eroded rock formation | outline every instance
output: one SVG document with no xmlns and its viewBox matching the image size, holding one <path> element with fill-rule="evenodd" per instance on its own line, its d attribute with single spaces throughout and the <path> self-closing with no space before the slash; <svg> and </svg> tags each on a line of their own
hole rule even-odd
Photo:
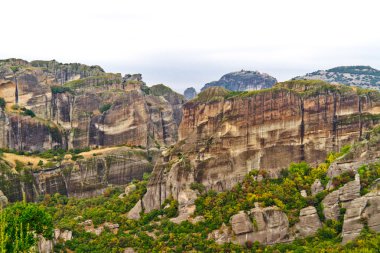
<svg viewBox="0 0 380 253">
<path fill-rule="evenodd" d="M 145 150 L 127 148 L 123 147 L 104 152 L 100 155 L 77 160 L 76 162 L 70 161 L 63 161 L 61 165 L 48 169 L 43 169 L 35 171 L 23 171 L 18 174 L 13 173 L 11 168 L 0 175 L 1 181 L 6 183 L 0 185 L 0 187 L 6 194 L 10 201 L 22 200 L 24 191 L 28 200 L 33 200 L 37 199 L 39 195 L 59 193 L 66 196 L 73 197 L 88 197 L 100 194 L 110 185 L 126 185 L 134 179 L 142 180 L 144 173 L 151 172 L 152 168 L 152 164 L 148 160 L 148 152 Z"/>
<path fill-rule="evenodd" d="M 12 59 L 0 62 L 0 97 L 6 98 L 7 106 L 0 114 L 0 147 L 26 151 L 38 151 L 58 147 L 66 149 L 93 146 L 109 146 L 125 144 L 137 146 L 152 147 L 159 145 L 171 145 L 177 141 L 177 131 L 182 115 L 183 96 L 162 85 L 151 89 L 142 82 L 141 75 L 128 75 L 122 78 L 120 74 L 105 73 L 100 67 L 74 64 L 63 65 L 56 62 L 34 62 L 30 63 L 19 60 Z M 37 117 L 31 118 L 25 114 L 25 110 L 31 110 Z M 20 109 L 14 107 L 16 103 Z"/>
<path fill-rule="evenodd" d="M 224 75 L 217 81 L 215 81 L 205 84 L 203 88 L 201 89 L 202 91 L 210 87 L 223 87 L 229 90 L 235 91 L 258 90 L 267 88 L 271 88 L 277 81 L 275 78 L 265 73 L 261 73 L 257 71 L 251 71 L 241 70 L 241 71 L 229 73 Z"/>
<path fill-rule="evenodd" d="M 193 183 L 201 183 L 208 189 L 220 191 L 229 189 L 243 178 L 252 169 L 264 168 L 270 176 L 277 177 L 281 169 L 285 168 L 292 162 L 306 161 L 312 164 L 316 164 L 324 160 L 328 152 L 337 151 L 345 145 L 364 137 L 365 132 L 379 122 L 380 98 L 378 93 L 372 92 L 364 94 L 358 93 L 352 88 L 340 85 L 333 85 L 318 81 L 291 81 L 275 85 L 273 89 L 233 94 L 222 88 L 214 87 L 202 92 L 193 100 L 184 105 L 183 119 L 179 128 L 179 141 L 175 146 L 164 153 L 155 167 L 148 186 L 148 190 L 141 203 L 146 212 L 159 208 L 165 199 L 172 195 L 175 199 Z"/>
</svg>

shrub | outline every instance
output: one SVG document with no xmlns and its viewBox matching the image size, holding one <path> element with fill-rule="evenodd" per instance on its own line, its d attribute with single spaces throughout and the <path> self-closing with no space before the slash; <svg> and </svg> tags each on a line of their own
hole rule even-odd
<svg viewBox="0 0 380 253">
<path fill-rule="evenodd" d="M 26 110 L 23 110 L 22 114 L 26 116 L 28 116 L 32 117 L 32 118 L 36 116 L 34 112 L 33 111 L 29 109 L 24 109 Z"/>
<path fill-rule="evenodd" d="M 4 98 L 0 97 L 0 108 L 4 109 L 6 105 L 6 100 L 5 102 Z"/>
<path fill-rule="evenodd" d="M 102 114 L 103 113 L 107 111 L 111 108 L 112 105 L 110 104 L 105 104 L 103 105 L 99 108 L 99 110 Z"/>
<path fill-rule="evenodd" d="M 52 94 L 58 94 L 68 92 L 72 92 L 72 91 L 69 87 L 63 86 L 51 86 L 51 90 Z"/>
</svg>

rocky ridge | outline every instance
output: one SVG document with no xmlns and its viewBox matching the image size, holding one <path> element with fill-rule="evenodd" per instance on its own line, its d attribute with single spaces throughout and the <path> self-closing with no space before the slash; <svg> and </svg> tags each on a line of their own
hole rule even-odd
<svg viewBox="0 0 380 253">
<path fill-rule="evenodd" d="M 251 71 L 241 70 L 241 71 L 229 73 L 224 75 L 217 81 L 210 82 L 205 84 L 201 91 L 202 91 L 210 87 L 215 87 L 213 86 L 221 87 L 225 88 L 229 90 L 235 91 L 258 90 L 267 88 L 271 88 L 277 81 L 275 78 L 265 73 L 261 73 L 257 71 Z"/>
<path fill-rule="evenodd" d="M 124 144 L 147 147 L 175 144 L 177 137 L 177 131 L 178 125 L 181 120 L 181 107 L 184 100 L 182 96 L 168 88 L 158 95 L 151 94 L 150 90 L 141 79 L 141 75 L 128 75 L 122 78 L 120 74 L 106 73 L 99 67 L 76 64 L 59 64 L 54 61 L 50 62 L 39 61 L 30 63 L 20 60 L 10 59 L 0 63 L 0 96 L 7 102 L 6 107 L 0 114 L 0 147 L 25 151 L 38 151 L 55 148 L 67 149 L 100 146 L 111 146 Z M 37 117 L 27 117 L 25 110 L 31 111 Z"/>
<path fill-rule="evenodd" d="M 342 66 L 326 70 L 320 70 L 301 76 L 295 77 L 294 80 L 321 80 L 332 83 L 339 83 L 348 85 L 353 86 L 358 86 L 363 88 L 380 89 L 380 71 L 369 66 Z"/>
</svg>

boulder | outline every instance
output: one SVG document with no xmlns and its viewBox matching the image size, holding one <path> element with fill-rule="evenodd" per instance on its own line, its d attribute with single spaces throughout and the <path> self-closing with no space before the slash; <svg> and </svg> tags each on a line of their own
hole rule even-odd
<svg viewBox="0 0 380 253">
<path fill-rule="evenodd" d="M 311 192 L 312 196 L 313 196 L 324 190 L 324 188 L 320 180 L 318 179 L 316 179 L 312 185 L 311 188 Z"/>
<path fill-rule="evenodd" d="M 232 237 L 231 233 L 230 228 L 223 223 L 221 227 L 220 228 L 213 231 L 208 235 L 208 239 L 210 240 L 210 239 L 214 240 L 217 244 L 223 244 L 231 242 L 231 237 Z"/>
<path fill-rule="evenodd" d="M 339 205 L 339 196 L 340 192 L 341 191 L 337 190 L 330 193 L 324 198 L 322 202 L 323 208 L 323 212 L 326 219 L 331 219 L 337 220 L 339 217 L 340 206 Z"/>
<path fill-rule="evenodd" d="M 370 229 L 380 233 L 380 191 L 373 191 L 361 197 L 355 199 L 351 201 L 349 205 L 347 205 L 346 212 L 344 216 L 344 221 L 342 231 L 342 243 L 344 244 L 351 240 L 353 240 L 358 237 L 365 224 L 367 224 Z"/>
<path fill-rule="evenodd" d="M 43 253 L 50 253 L 54 252 L 53 249 L 53 244 L 52 240 L 48 240 L 41 235 L 39 235 L 38 238 L 39 238 L 38 245 L 38 252 Z"/>
<path fill-rule="evenodd" d="M 135 190 L 136 190 L 136 186 L 135 184 L 131 184 L 125 187 L 125 195 L 127 196 L 132 192 Z"/>
<path fill-rule="evenodd" d="M 322 224 L 317 213 L 317 209 L 313 206 L 309 206 L 300 210 L 300 221 L 294 226 L 301 237 L 305 237 L 314 235 L 317 231 L 318 229 L 322 227 Z"/>
<path fill-rule="evenodd" d="M 60 238 L 64 241 L 67 241 L 72 239 L 72 231 L 68 230 L 63 230 L 65 231 L 60 234 Z"/>
<path fill-rule="evenodd" d="M 360 197 L 360 179 L 359 174 L 356 173 L 355 180 L 351 181 L 347 183 L 339 189 L 334 191 L 330 193 L 324 198 L 322 202 L 324 209 L 323 211 L 326 219 L 331 219 L 338 220 L 340 212 L 340 207 L 346 208 L 350 203 L 353 199 Z"/>
<path fill-rule="evenodd" d="M 232 216 L 230 220 L 231 225 L 232 227 L 232 231 L 237 235 L 248 233 L 253 231 L 253 225 L 249 217 L 245 212 L 241 211 L 237 214 Z"/>
<path fill-rule="evenodd" d="M 136 251 L 135 252 L 133 248 L 129 247 L 129 248 L 124 249 L 124 253 L 135 253 Z"/>
<path fill-rule="evenodd" d="M 356 174 L 355 179 L 354 181 L 349 182 L 342 187 L 340 189 L 340 195 L 339 200 L 342 202 L 347 202 L 359 197 L 360 197 L 360 179 L 359 174 Z"/>
<path fill-rule="evenodd" d="M 289 235 L 288 231 L 289 229 L 289 222 L 287 217 L 285 213 L 281 211 L 278 207 L 274 206 L 273 207 L 259 208 L 255 208 L 251 210 L 251 217 L 254 221 L 255 230 L 252 234 L 251 240 L 252 242 L 257 241 L 263 244 L 271 244 L 288 241 Z"/>
<path fill-rule="evenodd" d="M 128 212 L 127 216 L 129 219 L 133 219 L 136 220 L 140 218 L 140 214 L 142 211 L 142 204 L 140 199 L 135 206 Z"/>
</svg>

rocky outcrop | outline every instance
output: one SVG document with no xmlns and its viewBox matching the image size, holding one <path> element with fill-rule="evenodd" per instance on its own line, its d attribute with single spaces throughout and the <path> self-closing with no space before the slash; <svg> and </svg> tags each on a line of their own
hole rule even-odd
<svg viewBox="0 0 380 253">
<path fill-rule="evenodd" d="M 312 196 L 313 196 L 324 190 L 324 188 L 320 180 L 318 179 L 317 178 L 311 186 L 311 192 Z"/>
<path fill-rule="evenodd" d="M 0 189 L 0 206 L 1 208 L 5 207 L 8 203 L 8 199 Z"/>
<path fill-rule="evenodd" d="M 301 76 L 296 77 L 293 79 L 299 80 L 316 79 L 321 80 L 332 83 L 339 83 L 348 85 L 353 86 L 359 86 L 365 88 L 369 88 L 380 89 L 380 71 L 369 66 L 343 66 L 325 70 L 320 70 Z"/>
<path fill-rule="evenodd" d="M 57 240 L 55 241 L 60 240 L 65 242 L 71 240 L 73 238 L 72 231 L 68 230 L 61 231 L 60 229 L 55 229 L 54 232 L 54 239 Z"/>
<path fill-rule="evenodd" d="M 277 177 L 282 169 L 287 167 L 292 162 L 306 161 L 314 165 L 324 160 L 329 151 L 337 151 L 343 146 L 363 137 L 363 133 L 379 122 L 380 96 L 375 92 L 370 92 L 364 96 L 348 86 L 333 85 L 317 81 L 292 81 L 278 84 L 273 89 L 256 92 L 243 92 L 237 95 L 219 87 L 209 88 L 184 105 L 183 119 L 179 128 L 179 142 L 172 148 L 164 152 L 155 167 L 142 203 L 147 212 L 160 207 L 165 199 L 171 196 L 177 199 L 180 192 L 186 190 L 193 183 L 203 184 L 206 188 L 221 191 L 229 189 L 242 179 L 252 169 L 264 168 L 270 177 Z"/>
<path fill-rule="evenodd" d="M 231 242 L 232 233 L 230 228 L 223 223 L 221 227 L 220 228 L 213 231 L 208 235 L 208 239 L 211 239 L 215 241 L 216 243 L 221 244 L 227 243 Z"/>
<path fill-rule="evenodd" d="M 230 220 L 230 223 L 233 231 L 235 235 L 237 235 L 249 233 L 253 231 L 253 226 L 252 222 L 247 214 L 242 211 L 237 214 L 232 216 Z"/>
<path fill-rule="evenodd" d="M 286 214 L 276 207 L 270 207 L 262 208 L 258 206 L 246 213 L 242 211 L 232 216 L 230 220 L 231 230 L 226 226 L 224 225 L 218 230 L 216 230 L 209 234 L 209 239 L 214 239 L 218 243 L 232 242 L 244 245 L 248 242 L 258 242 L 265 245 L 289 241 L 289 223 Z"/>
<path fill-rule="evenodd" d="M 315 235 L 318 229 L 322 227 L 322 224 L 317 213 L 317 209 L 313 206 L 309 206 L 300 210 L 300 216 L 299 218 L 300 220 L 295 226 L 297 237 L 305 237 Z"/>
<path fill-rule="evenodd" d="M 38 248 L 38 252 L 43 253 L 50 253 L 54 252 L 54 245 L 52 240 L 48 240 L 42 236 L 40 235 L 37 237 L 39 238 L 37 246 Z"/>
<path fill-rule="evenodd" d="M 354 181 L 349 182 L 339 189 L 334 191 L 330 193 L 324 198 L 322 202 L 324 209 L 323 208 L 324 215 L 326 219 L 331 219 L 338 220 L 340 213 L 340 208 L 345 208 L 350 205 L 350 201 L 360 197 L 360 178 L 358 174 L 357 174 Z"/>
<path fill-rule="evenodd" d="M 60 193 L 60 194 L 71 197 L 88 197 L 100 194 L 110 185 L 117 185 L 121 186 L 126 185 L 135 179 L 142 180 L 143 174 L 152 171 L 152 166 L 148 159 L 148 152 L 144 150 L 122 147 L 103 152 L 102 154 L 78 160 L 76 162 L 70 161 L 64 161 L 60 166 L 34 171 L 24 171 L 24 175 L 11 173 L 11 170 L 7 173 L 0 175 L 8 184 L 0 185 L 0 189 L 7 194 L 10 201 L 22 200 L 24 191 L 28 200 L 33 200 L 37 199 L 39 195 Z"/>
<path fill-rule="evenodd" d="M 375 191 L 367 194 L 359 198 L 354 199 L 346 208 L 346 212 L 344 216 L 344 220 L 342 234 L 343 239 L 342 240 L 343 244 L 358 237 L 365 224 L 368 225 L 368 228 L 376 232 L 380 232 L 380 191 Z"/>
<path fill-rule="evenodd" d="M 196 97 L 197 93 L 195 89 L 192 87 L 187 88 L 184 92 L 184 96 L 186 100 L 190 100 Z"/>
<path fill-rule="evenodd" d="M 265 73 L 261 73 L 257 71 L 249 71 L 241 70 L 241 71 L 229 73 L 221 77 L 220 80 L 211 82 L 204 85 L 205 86 L 201 89 L 202 91 L 210 87 L 216 86 L 223 87 L 229 90 L 235 91 L 258 90 L 267 88 L 271 88 L 277 81 L 275 78 Z"/>
<path fill-rule="evenodd" d="M 55 62 L 36 61 L 30 63 L 20 60 L 11 59 L 0 62 L 0 97 L 5 98 L 7 105 L 0 115 L 0 147 L 26 151 L 39 151 L 58 147 L 66 149 L 94 146 L 109 146 L 126 144 L 135 146 L 152 147 L 170 145 L 174 144 L 177 140 L 178 133 L 177 129 L 182 117 L 182 105 L 185 98 L 163 85 L 156 86 L 149 88 L 142 81 L 141 74 L 126 75 L 123 79 L 120 74 L 106 73 L 98 66 L 89 66 L 78 64 L 63 64 Z M 32 119 L 26 115 L 22 110 L 30 110 L 38 117 Z M 17 102 L 21 110 L 16 110 L 12 105 Z"/>
</svg>

